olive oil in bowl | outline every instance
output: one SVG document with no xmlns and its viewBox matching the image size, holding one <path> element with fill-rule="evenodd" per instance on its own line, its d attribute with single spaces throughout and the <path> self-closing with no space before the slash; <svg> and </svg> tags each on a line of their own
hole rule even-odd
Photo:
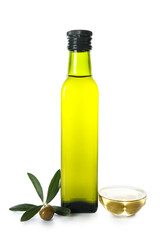
<svg viewBox="0 0 160 240">
<path fill-rule="evenodd" d="M 136 214 L 144 205 L 146 201 L 146 194 L 143 190 L 130 187 L 107 187 L 109 188 L 104 188 L 100 189 L 99 194 L 99 200 L 104 207 L 106 209 L 110 212 L 115 215 L 130 216 Z"/>
</svg>

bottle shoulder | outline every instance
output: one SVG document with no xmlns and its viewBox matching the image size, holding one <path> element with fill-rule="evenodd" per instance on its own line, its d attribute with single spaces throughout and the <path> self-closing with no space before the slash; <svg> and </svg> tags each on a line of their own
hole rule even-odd
<svg viewBox="0 0 160 240">
<path fill-rule="evenodd" d="M 98 87 L 97 84 L 93 78 L 92 76 L 86 77 L 76 77 L 68 76 L 64 83 L 63 82 L 62 88 L 62 92 L 64 88 L 67 89 L 65 88 L 70 88 L 74 87 L 75 89 L 75 87 L 79 88 L 80 87 L 84 87 L 84 88 L 89 86 L 91 88 L 96 88 L 98 91 Z"/>
</svg>

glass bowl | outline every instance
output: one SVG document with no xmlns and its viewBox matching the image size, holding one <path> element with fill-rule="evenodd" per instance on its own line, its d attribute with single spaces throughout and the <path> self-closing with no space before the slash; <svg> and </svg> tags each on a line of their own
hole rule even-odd
<svg viewBox="0 0 160 240">
<path fill-rule="evenodd" d="M 112 186 L 114 187 L 109 187 L 103 188 L 99 190 L 99 200 L 104 207 L 106 209 L 110 212 L 115 215 L 119 215 L 130 216 L 136 214 L 142 207 L 145 204 L 147 195 L 146 194 L 143 190 L 131 187 L 121 186 Z"/>
</svg>

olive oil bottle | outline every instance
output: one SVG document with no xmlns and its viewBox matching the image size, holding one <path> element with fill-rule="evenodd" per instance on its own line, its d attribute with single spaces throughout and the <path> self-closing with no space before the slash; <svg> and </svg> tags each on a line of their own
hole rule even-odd
<svg viewBox="0 0 160 240">
<path fill-rule="evenodd" d="M 92 32 L 85 30 L 74 30 L 67 32 L 68 40 L 69 58 L 68 77 L 62 86 L 61 95 L 61 205 L 70 208 L 72 213 L 93 212 L 97 211 L 98 199 L 98 155 L 98 97 L 99 95 L 97 86 L 92 77 L 91 70 L 90 49 L 91 51 L 91 40 Z"/>
</svg>

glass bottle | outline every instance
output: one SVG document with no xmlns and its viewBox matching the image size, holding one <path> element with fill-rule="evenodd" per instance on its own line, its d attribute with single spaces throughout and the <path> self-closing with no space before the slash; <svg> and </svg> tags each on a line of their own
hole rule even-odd
<svg viewBox="0 0 160 240">
<path fill-rule="evenodd" d="M 90 49 L 91 51 L 91 40 L 92 32 L 85 30 L 74 30 L 67 32 L 69 42 L 68 46 L 69 52 L 69 59 L 68 76 L 61 89 L 61 206 L 70 208 L 72 213 L 90 212 L 94 212 L 97 210 L 98 200 L 98 126 L 98 99 L 99 97 L 98 88 L 92 77 L 91 70 Z"/>
</svg>

